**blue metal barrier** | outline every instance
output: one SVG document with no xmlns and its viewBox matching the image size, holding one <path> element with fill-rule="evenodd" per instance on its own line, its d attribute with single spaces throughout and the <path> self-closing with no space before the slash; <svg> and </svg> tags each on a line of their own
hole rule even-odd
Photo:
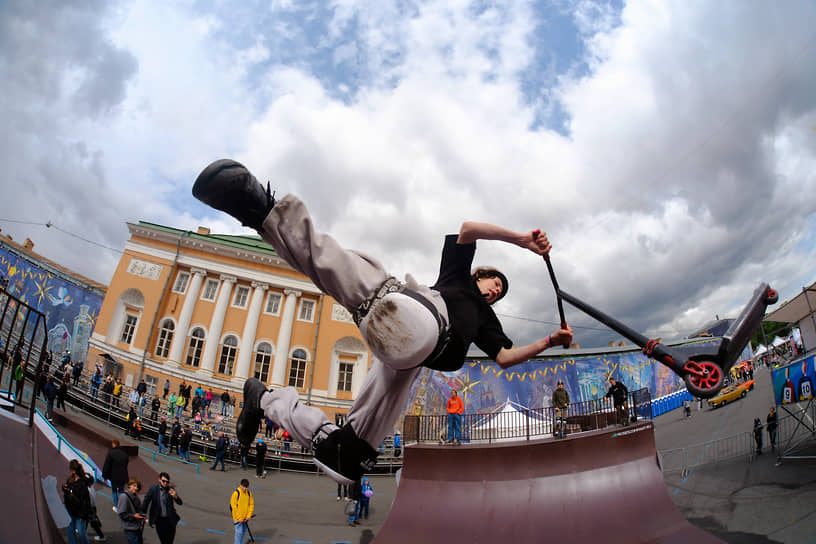
<svg viewBox="0 0 816 544">
<path fill-rule="evenodd" d="M 151 449 L 140 446 L 139 445 L 139 449 L 152 454 L 152 461 L 156 463 L 156 457 L 158 456 L 185 464 L 191 465 L 195 466 L 197 475 L 201 474 L 200 473 L 200 467 L 198 463 L 189 462 L 183 459 L 178 458 L 174 456 L 167 455 Z"/>
</svg>

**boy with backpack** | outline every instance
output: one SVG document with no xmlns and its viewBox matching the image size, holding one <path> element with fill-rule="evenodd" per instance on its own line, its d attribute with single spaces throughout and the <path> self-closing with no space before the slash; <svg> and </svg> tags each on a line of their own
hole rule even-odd
<svg viewBox="0 0 816 544">
<path fill-rule="evenodd" d="M 234 544 L 243 544 L 245 535 L 249 533 L 250 542 L 254 542 L 248 526 L 248 521 L 252 517 L 254 509 L 254 499 L 249 489 L 249 481 L 246 479 L 242 479 L 239 486 L 232 494 L 230 501 L 230 508 L 232 516 L 235 533 Z"/>
</svg>

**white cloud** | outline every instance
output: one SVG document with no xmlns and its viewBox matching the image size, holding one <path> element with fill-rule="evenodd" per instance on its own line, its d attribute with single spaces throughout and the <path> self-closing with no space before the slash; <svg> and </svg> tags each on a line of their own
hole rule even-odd
<svg viewBox="0 0 816 544">
<path fill-rule="evenodd" d="M 541 54 L 534 30 L 550 8 L 535 2 L 427 2 L 244 3 L 240 9 L 201 11 L 198 4 L 126 2 L 120 7 L 102 3 L 66 17 L 65 12 L 22 2 L 5 3 L 6 33 L 0 39 L 0 73 L 11 86 L 0 107 L 7 124 L 0 134 L 6 171 L 2 190 L 18 195 L 14 206 L 0 203 L 0 217 L 50 219 L 90 238 L 121 247 L 126 237 L 125 221 L 147 220 L 190 229 L 201 223 L 221 232 L 243 231 L 237 223 L 194 202 L 189 191 L 192 180 L 211 159 L 235 156 L 280 192 L 294 191 L 305 199 L 320 226 L 334 233 L 343 244 L 372 253 L 397 274 L 412 272 L 424 283 L 435 280 L 442 237 L 468 219 L 492 222 L 518 230 L 545 229 L 554 245 L 553 263 L 563 288 L 643 331 L 666 338 L 688 332 L 714 316 L 734 315 L 762 279 L 789 296 L 812 279 L 816 194 L 816 70 L 812 66 L 814 6 L 804 1 L 772 6 L 701 2 L 626 4 L 621 12 L 605 4 L 582 2 L 557 7 L 571 11 L 583 56 L 560 61 L 559 85 L 532 99 L 522 89 L 523 73 L 552 70 L 560 49 Z M 477 262 L 500 264 L 511 277 L 511 293 L 497 311 L 530 319 L 557 322 L 551 286 L 540 258 L 505 244 L 480 242 Z M 82 258 L 53 233 L 38 233 L 46 255 L 104 282 L 113 270 L 113 257 Z M 536 125 L 540 107 L 552 107 L 556 99 L 569 119 L 567 135 Z M 548 333 L 553 326 L 506 318 L 508 332 L 520 342 Z M 582 328 L 578 339 L 583 345 L 605 343 L 606 335 Z M 569 321 L 597 328 L 598 324 L 568 307 Z M 55 37 L 46 44 L 37 38 L 46 29 Z M 23 234 L 23 227 L 2 224 L 4 230 Z"/>
</svg>

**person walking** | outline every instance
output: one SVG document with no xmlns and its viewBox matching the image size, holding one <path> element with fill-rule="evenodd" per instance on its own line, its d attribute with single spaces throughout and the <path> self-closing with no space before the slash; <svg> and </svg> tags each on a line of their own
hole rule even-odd
<svg viewBox="0 0 816 544">
<path fill-rule="evenodd" d="M 567 415 L 567 409 L 570 403 L 569 392 L 565 389 L 564 382 L 559 379 L 557 383 L 557 387 L 552 396 L 552 404 L 554 409 L 555 423 L 555 436 L 563 437 L 566 435 Z"/>
<path fill-rule="evenodd" d="M 102 527 L 101 521 L 98 515 L 96 499 L 96 492 L 94 486 L 94 478 L 89 474 L 87 479 L 89 495 L 92 509 L 92 515 L 87 524 L 93 529 L 96 534 L 93 539 L 95 542 L 104 542 L 106 539 Z"/>
<path fill-rule="evenodd" d="M 754 419 L 753 430 L 756 447 L 756 456 L 762 455 L 763 443 L 763 426 L 759 417 Z"/>
<path fill-rule="evenodd" d="M 15 403 L 22 403 L 22 394 L 24 389 L 25 377 L 25 362 L 23 359 L 21 346 L 18 343 L 13 355 L 13 371 L 12 375 L 15 383 Z"/>
<path fill-rule="evenodd" d="M 62 408 L 64 412 L 68 412 L 65 405 L 65 400 L 67 396 L 68 390 L 69 378 L 67 372 L 61 380 L 58 389 L 57 394 L 56 409 Z"/>
<path fill-rule="evenodd" d="M 215 458 L 214 463 L 210 470 L 216 470 L 217 466 L 220 461 L 221 465 L 221 471 L 225 471 L 224 458 L 227 452 L 228 440 L 223 432 L 219 432 L 219 437 L 216 443 L 215 454 Z"/>
<path fill-rule="evenodd" d="M 525 346 L 515 346 L 505 334 L 491 306 L 507 294 L 509 282 L 502 272 L 485 266 L 471 270 L 477 240 L 496 240 L 522 247 L 543 258 L 552 248 L 545 234 L 538 230 L 523 233 L 484 223 L 464 222 L 458 233 L 445 237 L 438 280 L 432 287 L 420 285 L 409 275 L 403 283 L 388 273 L 379 262 L 360 253 L 342 248 L 330 235 L 316 231 L 305 205 L 293 194 L 276 201 L 267 185 L 265 189 L 244 166 L 232 160 L 219 160 L 204 169 L 193 184 L 193 196 L 211 206 L 225 212 L 258 231 L 284 261 L 310 279 L 323 292 L 332 297 L 351 314 L 375 360 L 342 428 L 332 423 L 321 409 L 301 404 L 298 390 L 288 386 L 269 392 L 261 381 L 251 377 L 244 384 L 244 407 L 235 426 L 239 440 L 246 443 L 254 441 L 263 416 L 279 423 L 303 446 L 313 450 L 313 462 L 338 483 L 353 483 L 374 466 L 378 453 L 375 448 L 395 426 L 422 366 L 448 372 L 462 368 L 469 347 L 473 342 L 504 369 L 523 362 L 554 345 L 569 345 L 573 336 L 569 326 Z"/>
<path fill-rule="evenodd" d="M 239 486 L 232 494 L 230 500 L 230 505 L 234 529 L 234 544 L 243 544 L 244 538 L 248 532 L 248 522 L 252 517 L 254 510 L 254 498 L 249 489 L 249 481 L 246 479 L 242 479 Z"/>
<path fill-rule="evenodd" d="M 241 443 L 239 441 L 239 453 L 242 470 L 246 470 L 248 468 L 247 463 L 247 458 L 249 454 L 250 450 L 250 445 Z"/>
<path fill-rule="evenodd" d="M 148 525 L 155 528 L 161 544 L 173 544 L 177 526 L 181 518 L 176 511 L 175 505 L 182 505 L 183 501 L 175 489 L 175 485 L 171 484 L 169 473 L 161 472 L 158 479 L 158 483 L 150 487 L 145 496 L 142 508 L 147 514 Z"/>
<path fill-rule="evenodd" d="M 628 423 L 628 411 L 627 406 L 628 390 L 625 385 L 621 382 L 616 381 L 614 377 L 609 377 L 610 387 L 604 398 L 612 397 L 614 406 L 616 411 L 616 423 L 625 427 Z"/>
<path fill-rule="evenodd" d="M 179 456 L 189 462 L 191 462 L 190 453 L 190 447 L 192 440 L 192 431 L 189 424 L 184 425 L 184 431 L 180 438 L 179 443 Z"/>
<path fill-rule="evenodd" d="M 368 519 L 369 515 L 370 503 L 371 497 L 373 497 L 374 491 L 370 481 L 368 477 L 364 477 L 362 480 L 361 489 L 360 506 L 358 510 L 358 520 L 363 519 Z"/>
<path fill-rule="evenodd" d="M 396 431 L 393 439 L 393 443 L 394 457 L 399 458 L 402 452 L 401 441 L 401 437 L 399 431 Z"/>
<path fill-rule="evenodd" d="M 165 445 L 166 438 L 168 426 L 167 422 L 165 417 L 161 417 L 161 420 L 157 432 L 157 443 L 160 453 L 164 454 L 168 453 L 168 449 Z"/>
<path fill-rule="evenodd" d="M 460 445 L 461 425 L 461 420 L 464 409 L 464 405 L 456 390 L 452 388 L 451 395 L 447 402 L 446 408 L 448 415 L 448 427 L 446 443 Z"/>
<path fill-rule="evenodd" d="M 778 419 L 776 411 L 774 406 L 771 406 L 768 414 L 766 418 L 766 429 L 769 436 L 770 445 L 772 450 L 776 450 L 776 442 Z"/>
<path fill-rule="evenodd" d="M 119 495 L 124 492 L 125 485 L 129 478 L 128 473 L 128 468 L 129 458 L 126 452 L 120 447 L 120 443 L 118 439 L 114 439 L 111 444 L 111 448 L 108 452 L 104 461 L 102 471 L 102 476 L 103 480 L 109 480 L 111 484 L 113 503 L 113 510 L 116 511 Z"/>
<path fill-rule="evenodd" d="M 230 403 L 231 399 L 228 391 L 225 390 L 220 396 L 221 404 L 221 408 L 220 412 L 221 416 L 227 416 L 228 407 Z"/>
<path fill-rule="evenodd" d="M 143 530 L 146 517 L 143 511 L 140 498 L 138 494 L 142 487 L 140 481 L 135 478 L 130 478 L 126 485 L 126 490 L 119 497 L 117 508 L 117 512 L 126 538 L 127 544 L 143 544 Z"/>
<path fill-rule="evenodd" d="M 267 454 L 267 446 L 262 439 L 258 439 L 256 447 L 256 478 L 265 478 L 266 476 L 265 465 L 264 467 L 266 452 Z"/>
<path fill-rule="evenodd" d="M 53 377 L 54 376 L 48 375 L 44 390 L 44 394 L 46 401 L 46 417 L 49 422 L 53 422 L 53 412 L 55 399 L 56 399 L 58 390 Z"/>
<path fill-rule="evenodd" d="M 186 397 L 182 395 L 178 395 L 176 399 L 175 408 L 176 406 L 176 417 L 181 419 L 183 412 L 187 405 L 188 401 Z M 186 387 L 184 391 L 187 391 Z"/>
<path fill-rule="evenodd" d="M 178 417 L 175 417 L 171 432 L 170 443 L 170 451 L 180 455 L 179 444 L 182 431 L 181 425 Z"/>
<path fill-rule="evenodd" d="M 353 526 L 359 524 L 360 512 L 360 505 L 362 494 L 362 490 L 361 481 L 353 482 L 349 487 L 349 494 L 350 504 L 346 504 L 345 511 L 348 516 L 348 525 Z"/>
<path fill-rule="evenodd" d="M 87 532 L 87 525 L 93 514 L 90 496 L 88 489 L 90 478 L 92 486 L 92 478 L 86 475 L 81 464 L 76 458 L 69 462 L 69 475 L 62 487 L 65 507 L 70 517 L 70 522 L 67 529 L 67 539 L 69 544 L 89 544 Z"/>
<path fill-rule="evenodd" d="M 151 421 L 154 425 L 158 420 L 158 414 L 161 404 L 161 402 L 158 396 L 154 396 L 151 402 Z"/>
<path fill-rule="evenodd" d="M 170 382 L 169 378 L 165 380 L 163 390 L 163 399 L 167 399 L 169 391 L 170 391 Z"/>
</svg>

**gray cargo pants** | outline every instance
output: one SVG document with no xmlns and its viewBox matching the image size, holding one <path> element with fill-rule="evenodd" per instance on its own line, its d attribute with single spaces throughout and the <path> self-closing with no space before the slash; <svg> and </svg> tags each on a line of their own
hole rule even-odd
<svg viewBox="0 0 816 544">
<path fill-rule="evenodd" d="M 406 404 L 411 387 L 421 369 L 420 365 L 435 347 L 439 334 L 439 326 L 431 312 L 413 299 L 399 293 L 390 293 L 373 305 L 360 324 L 361 333 L 374 357 L 364 383 L 348 414 L 348 421 L 356 434 L 374 448 L 391 432 Z M 295 196 L 287 195 L 274 206 L 263 223 L 262 238 L 274 247 L 279 256 L 294 268 L 308 277 L 320 290 L 333 298 L 352 314 L 390 276 L 378 261 L 360 253 L 342 248 L 331 236 L 316 231 L 305 205 Z M 308 447 L 315 432 L 328 424 L 321 432 L 330 432 L 335 428 L 321 409 L 299 403 L 298 391 L 290 386 L 262 395 L 261 406 L 266 416 L 288 430 L 295 440 Z M 431 302 L 446 323 L 449 316 L 439 292 L 417 284 L 408 276 L 407 285 Z"/>
</svg>

